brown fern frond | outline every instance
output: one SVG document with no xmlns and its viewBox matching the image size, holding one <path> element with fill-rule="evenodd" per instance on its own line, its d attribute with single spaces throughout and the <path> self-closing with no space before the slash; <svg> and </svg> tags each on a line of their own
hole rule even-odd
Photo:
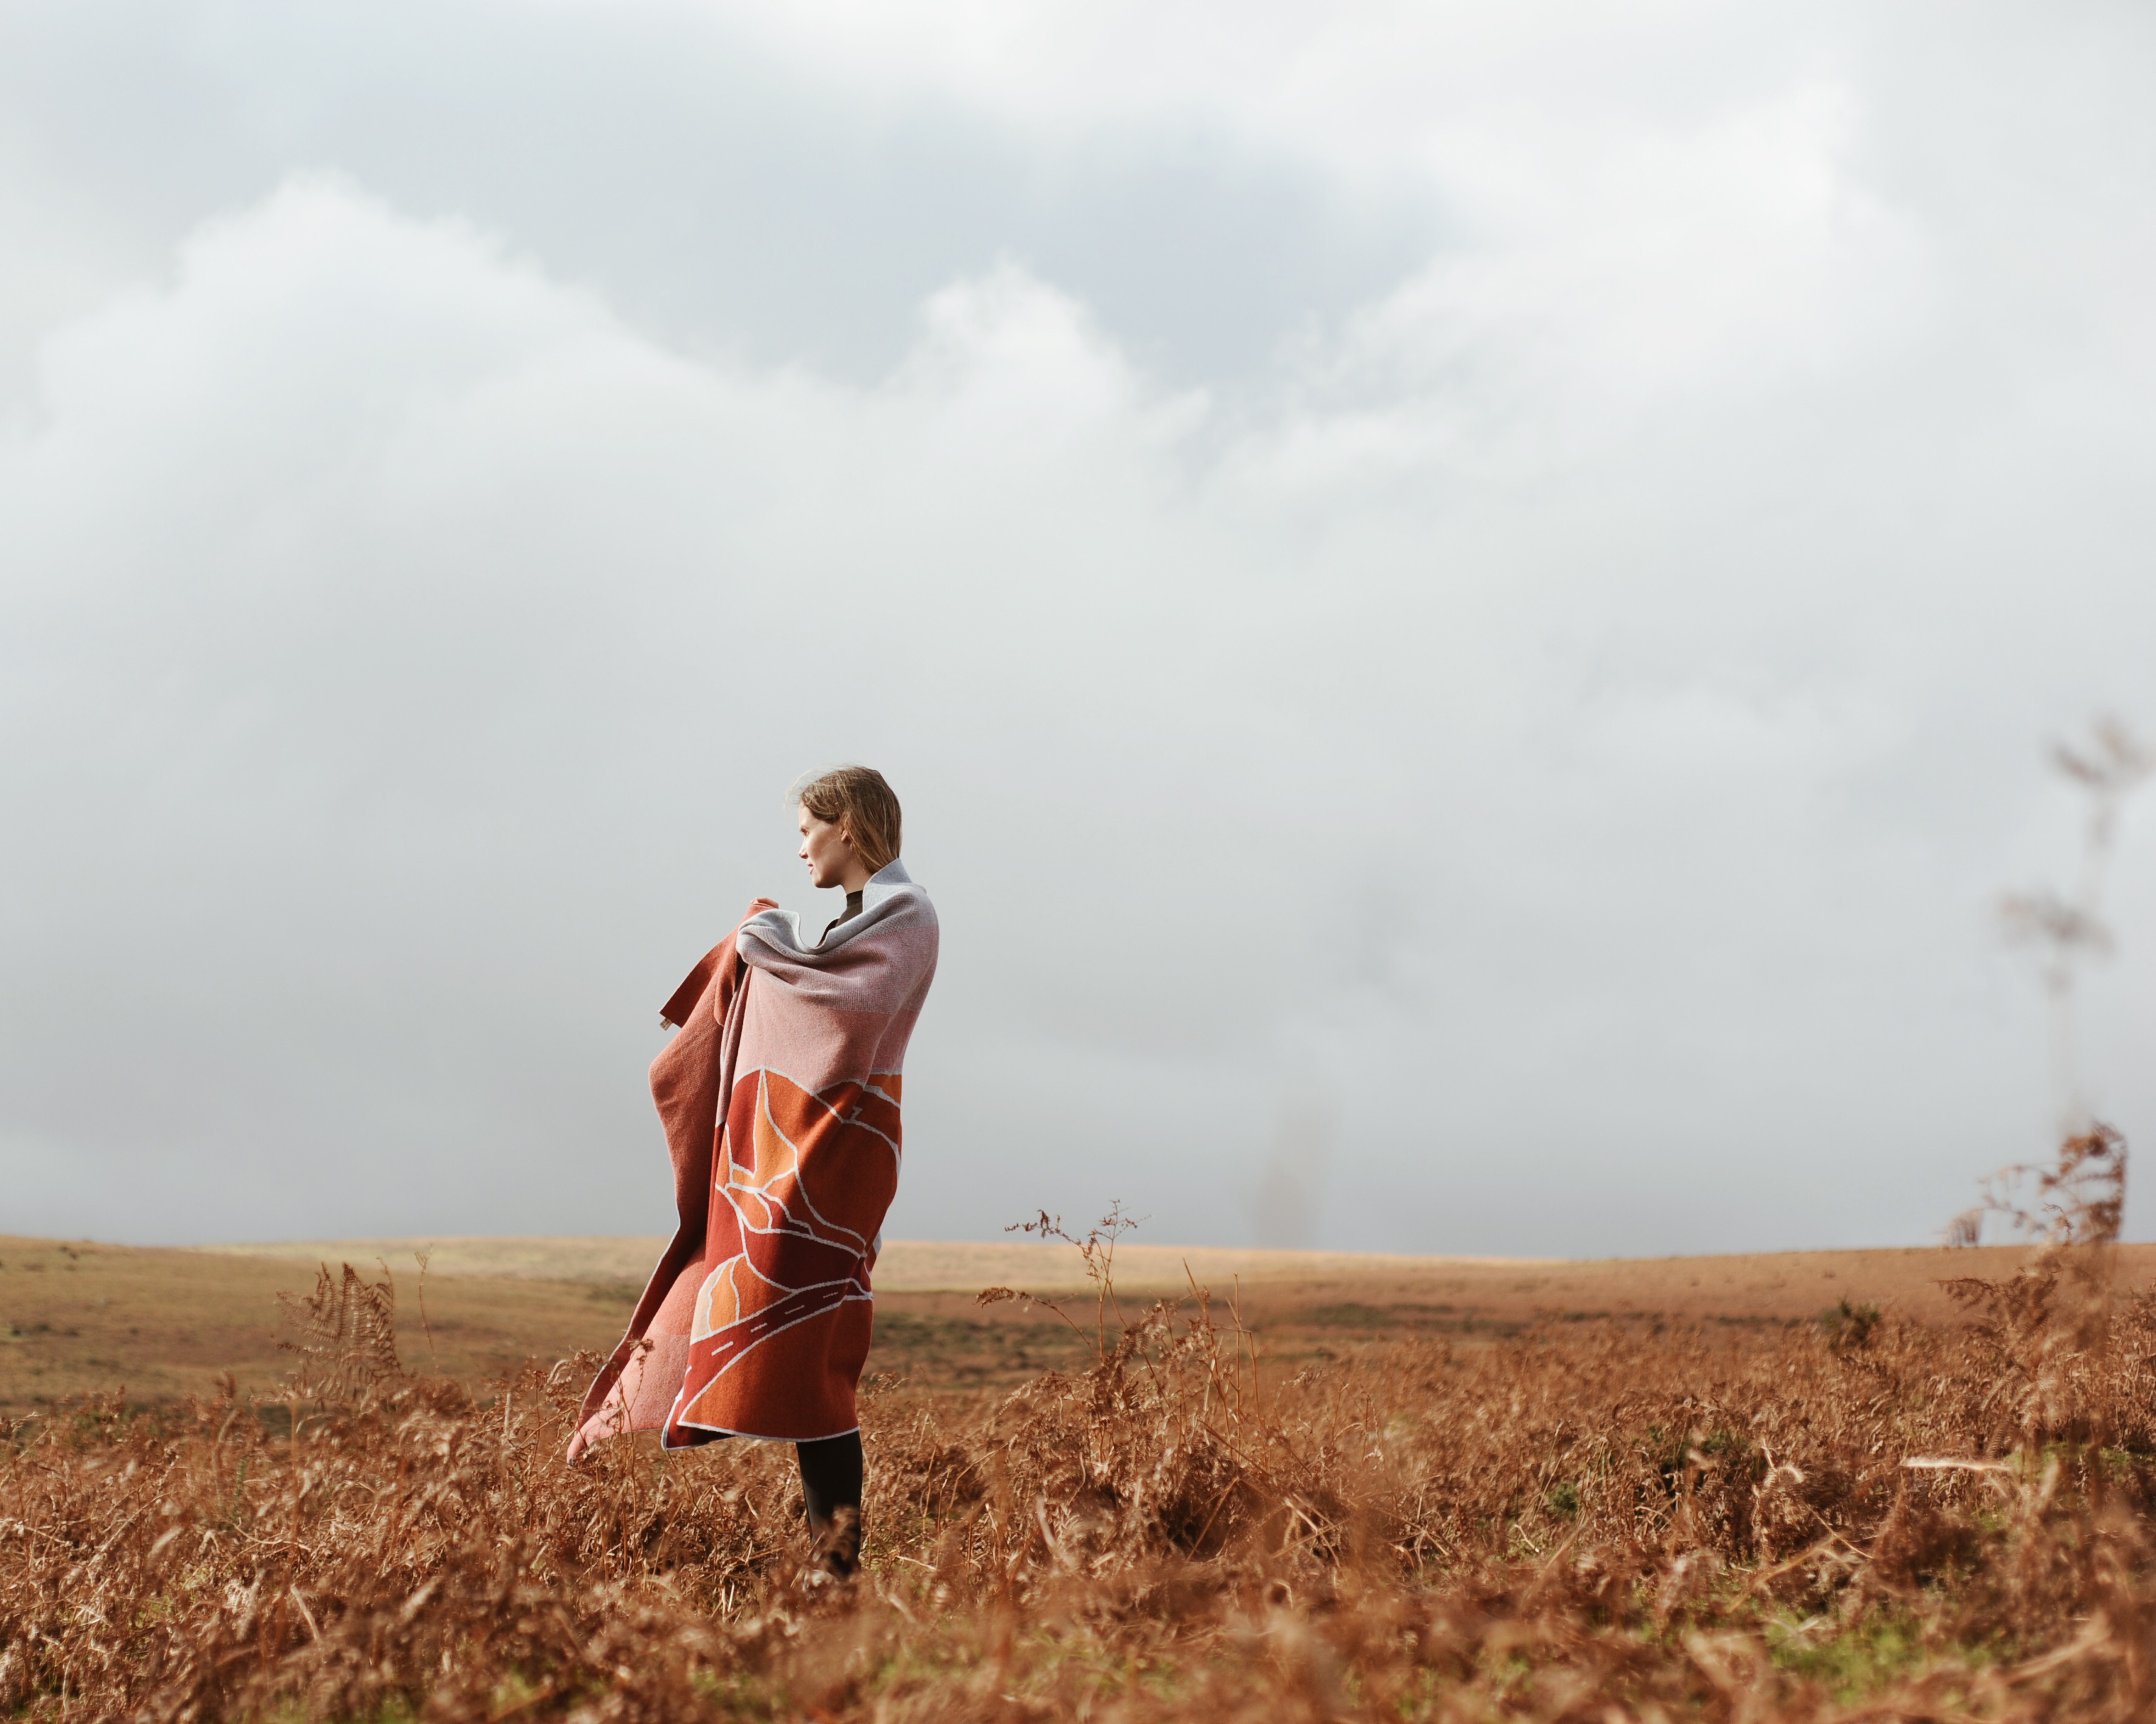
<svg viewBox="0 0 2156 1724">
<path fill-rule="evenodd" d="M 279 1302 L 298 1331 L 297 1339 L 280 1339 L 280 1348 L 297 1355 L 285 1398 L 336 1403 L 353 1403 L 373 1395 L 405 1376 L 397 1350 L 394 1283 L 388 1275 L 379 1283 L 367 1281 L 347 1262 L 335 1277 L 326 1263 L 319 1265 L 316 1290 L 307 1296 L 279 1293 Z"/>
</svg>

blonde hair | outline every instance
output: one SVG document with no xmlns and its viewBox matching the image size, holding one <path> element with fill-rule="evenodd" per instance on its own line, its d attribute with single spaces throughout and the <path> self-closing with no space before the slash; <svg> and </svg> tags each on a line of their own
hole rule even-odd
<svg viewBox="0 0 2156 1724">
<path fill-rule="evenodd" d="M 803 777 L 789 791 L 788 803 L 798 803 L 818 819 L 840 824 L 871 872 L 879 871 L 898 856 L 901 844 L 901 809 L 897 798 L 880 772 L 857 765 L 844 765 Z"/>
</svg>

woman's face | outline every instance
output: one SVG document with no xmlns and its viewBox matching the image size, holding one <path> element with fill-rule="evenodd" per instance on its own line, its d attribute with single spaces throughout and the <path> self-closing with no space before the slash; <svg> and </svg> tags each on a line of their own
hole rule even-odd
<svg viewBox="0 0 2156 1724">
<path fill-rule="evenodd" d="M 824 821 L 803 806 L 798 809 L 798 824 L 802 842 L 798 854 L 807 865 L 813 887 L 823 889 L 842 885 L 850 871 L 857 865 L 857 854 L 841 823 Z"/>
</svg>

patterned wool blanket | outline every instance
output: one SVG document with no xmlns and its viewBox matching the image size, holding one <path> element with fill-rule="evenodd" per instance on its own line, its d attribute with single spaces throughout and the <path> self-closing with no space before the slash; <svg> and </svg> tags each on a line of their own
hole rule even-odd
<svg viewBox="0 0 2156 1724">
<path fill-rule="evenodd" d="M 570 1458 L 602 1435 L 658 1428 L 668 1449 L 737 1435 L 807 1441 L 857 1429 L 855 1395 L 872 1331 L 870 1275 L 900 1169 L 902 1056 L 936 969 L 939 926 L 930 899 L 895 861 L 869 880 L 860 913 L 813 942 L 803 937 L 798 916 L 759 899 L 737 928 L 701 961 L 661 1013 L 680 1029 L 651 1066 L 650 1085 L 672 1157 L 680 1228 L 649 1283 L 623 1340 L 587 1394 Z"/>
</svg>

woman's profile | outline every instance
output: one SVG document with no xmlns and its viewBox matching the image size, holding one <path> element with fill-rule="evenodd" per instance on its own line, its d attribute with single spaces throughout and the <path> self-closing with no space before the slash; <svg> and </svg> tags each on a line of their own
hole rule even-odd
<svg viewBox="0 0 2156 1724">
<path fill-rule="evenodd" d="M 741 1435 L 798 1444 L 805 1509 L 821 1572 L 844 1578 L 858 1563 L 864 1462 L 855 1398 L 871 1332 L 870 1274 L 899 1172 L 903 1054 L 936 969 L 939 930 L 933 906 L 900 863 L 901 804 L 880 772 L 850 765 L 817 775 L 796 787 L 800 852 L 814 887 L 844 889 L 846 910 L 819 932 L 805 935 L 797 915 L 758 898 L 734 931 L 698 963 L 660 1014 L 679 1030 L 651 1066 L 650 1085 L 672 1157 L 680 1228 L 646 1287 L 624 1339 L 588 1393 L 568 1459 L 604 1435 L 654 1428 L 669 1449 Z"/>
</svg>

